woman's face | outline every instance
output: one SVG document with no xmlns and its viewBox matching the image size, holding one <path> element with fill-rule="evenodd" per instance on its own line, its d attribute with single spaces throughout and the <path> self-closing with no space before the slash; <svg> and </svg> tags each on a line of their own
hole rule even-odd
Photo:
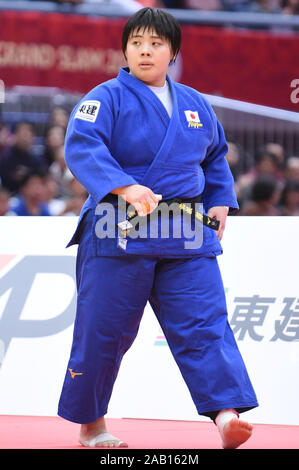
<svg viewBox="0 0 299 470">
<path fill-rule="evenodd" d="M 130 73 L 143 82 L 151 86 L 164 86 L 167 72 L 170 61 L 174 58 L 171 46 L 167 39 L 159 37 L 155 31 L 147 30 L 141 30 L 139 31 L 134 31 L 130 37 L 127 44 L 126 53 L 127 62 L 130 69 Z"/>
</svg>

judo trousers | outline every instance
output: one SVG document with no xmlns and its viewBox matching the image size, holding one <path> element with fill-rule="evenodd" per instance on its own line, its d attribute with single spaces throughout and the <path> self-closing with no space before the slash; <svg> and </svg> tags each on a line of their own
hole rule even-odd
<svg viewBox="0 0 299 470">
<path fill-rule="evenodd" d="M 58 407 L 58 416 L 77 423 L 90 423 L 105 415 L 123 356 L 135 339 L 146 304 L 148 300 L 155 314 L 199 414 L 209 416 L 213 419 L 220 409 L 235 408 L 239 413 L 258 406 L 257 399 L 228 321 L 225 294 L 216 256 L 172 258 L 130 255 L 115 257 L 93 255 L 90 228 L 84 232 L 78 248 L 77 261 L 77 309 L 71 353 Z"/>
</svg>

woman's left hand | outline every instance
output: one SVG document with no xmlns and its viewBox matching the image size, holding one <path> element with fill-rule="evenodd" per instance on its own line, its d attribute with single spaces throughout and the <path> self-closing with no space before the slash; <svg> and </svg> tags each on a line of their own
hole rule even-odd
<svg viewBox="0 0 299 470">
<path fill-rule="evenodd" d="M 218 231 L 217 230 L 217 235 L 220 241 L 222 239 L 224 230 L 225 228 L 227 215 L 229 211 L 229 207 L 225 206 L 216 206 L 211 208 L 210 208 L 208 212 L 208 216 L 214 219 L 216 219 L 220 221 L 220 225 Z"/>
</svg>

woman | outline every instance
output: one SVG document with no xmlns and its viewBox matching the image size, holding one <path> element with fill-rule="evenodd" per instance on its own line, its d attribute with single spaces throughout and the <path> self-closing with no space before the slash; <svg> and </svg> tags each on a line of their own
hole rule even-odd
<svg viewBox="0 0 299 470">
<path fill-rule="evenodd" d="M 128 446 L 107 432 L 104 419 L 122 357 L 135 339 L 145 305 L 149 301 L 155 313 L 199 413 L 210 417 L 218 425 L 224 448 L 235 448 L 250 437 L 253 426 L 238 419 L 238 414 L 257 406 L 256 398 L 228 322 L 224 291 L 216 256 L 222 252 L 220 242 L 229 208 L 238 208 L 233 188 L 233 179 L 225 158 L 227 147 L 223 131 L 211 107 L 197 91 L 172 81 L 167 74 L 168 66 L 175 60 L 180 48 L 181 34 L 177 21 L 164 10 L 144 8 L 131 17 L 123 30 L 122 47 L 129 66 L 120 70 L 118 77 L 96 87 L 83 98 L 71 115 L 66 138 L 66 162 L 73 173 L 91 194 L 82 211 L 78 227 L 70 244 L 78 243 L 77 270 L 78 298 L 73 344 L 59 405 L 58 415 L 81 424 L 80 441 L 84 446 Z M 150 219 L 164 201 L 168 202 L 177 200 L 179 213 L 173 212 L 172 226 L 186 228 L 182 207 L 189 216 L 196 204 L 202 204 L 207 217 L 187 218 L 194 229 L 193 235 L 202 234 L 200 241 L 187 236 L 175 237 L 174 230 L 167 236 L 134 237 L 117 229 L 104 238 L 98 227 L 103 229 L 104 207 L 109 210 L 125 201 L 130 205 L 126 218 L 136 209 L 140 225 L 161 227 L 164 215 Z M 211 227 L 216 218 L 220 223 L 217 233 Z M 122 222 L 123 213 L 117 214 L 116 223 Z"/>
</svg>

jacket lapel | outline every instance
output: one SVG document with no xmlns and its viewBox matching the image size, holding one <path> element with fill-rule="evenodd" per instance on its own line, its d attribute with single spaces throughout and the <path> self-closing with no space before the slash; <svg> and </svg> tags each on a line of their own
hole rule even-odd
<svg viewBox="0 0 299 470">
<path fill-rule="evenodd" d="M 144 175 L 140 184 L 142 184 L 150 187 L 154 180 L 156 170 L 162 163 L 166 161 L 174 141 L 176 135 L 179 118 L 176 90 L 169 76 L 167 74 L 167 79 L 169 84 L 173 102 L 173 112 L 170 119 L 169 116 L 164 106 L 152 90 L 142 82 L 135 77 L 126 72 L 126 69 L 121 69 L 118 78 L 136 94 L 141 95 L 154 107 L 166 127 L 166 132 L 160 147 L 151 164 Z"/>
<path fill-rule="evenodd" d="M 176 92 L 172 82 L 167 75 L 168 84 L 169 83 L 173 101 L 173 110 L 172 115 L 169 121 L 167 130 L 161 145 L 150 166 L 147 170 L 144 176 L 141 184 L 145 185 L 150 187 L 154 180 L 157 168 L 166 161 L 176 136 L 179 119 L 177 100 Z M 161 102 L 161 104 L 165 110 L 164 107 Z"/>
</svg>

